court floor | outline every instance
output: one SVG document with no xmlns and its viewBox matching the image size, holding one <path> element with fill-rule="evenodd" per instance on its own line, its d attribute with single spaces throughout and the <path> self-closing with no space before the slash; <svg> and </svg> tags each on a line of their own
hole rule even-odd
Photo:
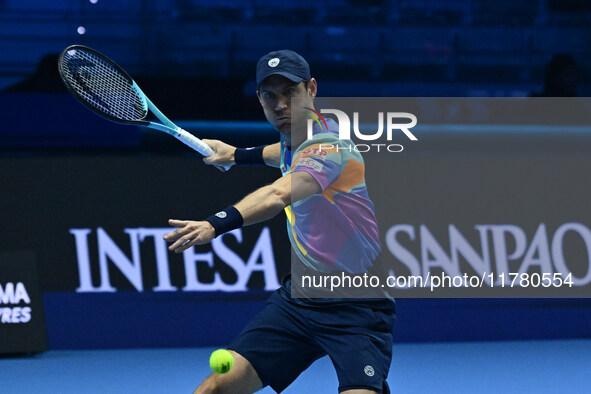
<svg viewBox="0 0 591 394">
<path fill-rule="evenodd" d="M 396 344 L 390 375 L 388 380 L 393 393 L 520 393 L 591 393 L 589 381 L 591 366 L 591 339 L 538 341 Z M 186 348 L 178 349 L 69 350 L 51 351 L 36 356 L 0 358 L 0 393 L 191 393 L 198 382 L 209 373 L 208 358 L 213 348 Z M 284 393 L 337 393 L 337 379 L 329 359 L 325 357 L 319 360 L 300 376 Z M 268 388 L 260 392 L 265 394 L 275 392 Z"/>
</svg>

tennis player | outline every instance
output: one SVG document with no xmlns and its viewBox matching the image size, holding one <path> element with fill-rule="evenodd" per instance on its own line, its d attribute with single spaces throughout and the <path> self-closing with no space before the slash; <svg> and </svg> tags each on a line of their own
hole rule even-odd
<svg viewBox="0 0 591 394">
<path fill-rule="evenodd" d="M 235 165 L 266 165 L 280 168 L 282 176 L 270 185 L 262 187 L 235 204 L 201 221 L 169 220 L 177 229 L 164 237 L 171 244 L 169 249 L 179 253 L 192 246 L 209 242 L 215 237 L 237 228 L 266 220 L 285 210 L 288 218 L 288 232 L 296 262 L 292 264 L 292 271 L 323 273 L 347 272 L 360 273 L 370 268 L 380 249 L 377 225 L 372 203 L 365 188 L 364 162 L 360 154 L 353 149 L 334 149 L 353 142 L 338 140 L 338 124 L 329 118 L 324 125 L 314 124 L 313 138 L 307 139 L 303 133 L 294 133 L 296 109 L 291 107 L 293 98 L 302 99 L 304 106 L 313 111 L 317 85 L 304 58 L 289 49 L 269 53 L 259 60 L 256 71 L 257 95 L 267 119 L 279 133 L 280 143 L 246 149 L 234 147 L 217 140 L 205 140 L 215 153 L 203 161 L 219 168 Z M 196 389 L 194 393 L 253 393 L 267 385 L 280 393 L 318 358 L 328 355 L 332 360 L 338 377 L 340 394 L 390 393 L 386 381 L 391 361 L 395 304 L 390 298 L 292 298 L 292 275 L 282 279 L 282 286 L 272 294 L 262 312 L 255 317 L 228 347 L 235 359 L 235 366 L 228 374 L 212 374 Z"/>
</svg>

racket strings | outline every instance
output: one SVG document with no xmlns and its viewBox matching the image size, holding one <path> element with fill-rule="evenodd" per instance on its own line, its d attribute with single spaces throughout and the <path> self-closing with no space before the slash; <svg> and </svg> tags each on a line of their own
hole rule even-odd
<svg viewBox="0 0 591 394">
<path fill-rule="evenodd" d="M 108 62 L 94 54 L 80 49 L 75 49 L 66 52 L 63 57 L 61 70 L 63 76 L 74 91 L 91 106 L 107 115 L 121 120 L 132 121 L 144 119 L 148 113 L 146 103 L 124 74 Z"/>
</svg>

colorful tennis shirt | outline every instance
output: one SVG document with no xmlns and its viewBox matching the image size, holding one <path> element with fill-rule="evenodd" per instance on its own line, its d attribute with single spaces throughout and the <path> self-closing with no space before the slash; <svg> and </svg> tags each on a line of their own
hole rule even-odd
<svg viewBox="0 0 591 394">
<path fill-rule="evenodd" d="M 296 202 L 286 208 L 288 232 L 293 248 L 301 261 L 308 267 L 320 272 L 341 271 L 352 273 L 364 273 L 379 253 L 380 249 L 378 228 L 373 204 L 369 197 L 365 182 L 365 166 L 361 154 L 353 149 L 352 140 L 338 140 L 338 125 L 333 119 L 327 119 L 328 131 L 314 124 L 313 137 L 303 143 L 293 152 L 283 142 L 281 153 L 281 169 L 283 175 L 303 171 L 311 175 L 320 185 L 322 192 Z M 292 188 L 298 187 L 292 183 Z"/>
</svg>

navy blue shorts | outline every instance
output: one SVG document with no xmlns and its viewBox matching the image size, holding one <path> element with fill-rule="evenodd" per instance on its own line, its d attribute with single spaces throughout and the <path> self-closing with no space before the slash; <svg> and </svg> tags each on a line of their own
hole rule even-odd
<svg viewBox="0 0 591 394">
<path fill-rule="evenodd" d="M 317 359 L 328 354 L 336 370 L 339 382 L 339 392 L 352 389 L 371 389 L 383 394 L 390 393 L 386 381 L 391 362 L 393 341 L 392 336 L 395 314 L 395 308 L 393 300 L 381 300 L 370 302 L 325 303 L 317 305 L 307 305 L 290 300 L 288 291 L 280 287 L 269 299 L 263 311 L 255 316 L 229 347 L 246 358 L 252 364 L 264 386 L 269 386 L 279 393 L 292 383 L 300 374 Z"/>
</svg>

